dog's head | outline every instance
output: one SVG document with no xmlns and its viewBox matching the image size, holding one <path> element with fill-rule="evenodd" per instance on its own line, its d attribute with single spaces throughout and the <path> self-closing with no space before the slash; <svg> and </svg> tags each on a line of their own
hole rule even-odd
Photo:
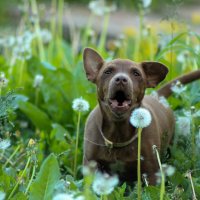
<svg viewBox="0 0 200 200">
<path fill-rule="evenodd" d="M 145 89 L 154 87 L 164 79 L 168 72 L 167 67 L 160 63 L 156 62 L 148 62 L 136 63 L 130 60 L 122 59 L 116 59 L 109 62 L 105 62 L 101 56 L 94 50 L 90 48 L 86 48 L 83 55 L 84 65 L 86 75 L 89 80 L 97 85 L 97 91 L 99 103 L 104 112 L 108 113 L 110 117 L 114 118 L 116 120 L 120 120 L 125 118 L 129 116 L 132 110 L 140 105 L 145 93 Z"/>
</svg>

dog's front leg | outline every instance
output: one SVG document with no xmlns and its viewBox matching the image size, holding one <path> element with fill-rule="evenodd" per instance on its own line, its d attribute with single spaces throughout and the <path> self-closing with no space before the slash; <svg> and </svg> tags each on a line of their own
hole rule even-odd
<svg viewBox="0 0 200 200">
<path fill-rule="evenodd" d="M 147 160 L 142 163 L 142 173 L 146 175 L 147 181 L 149 185 L 156 185 L 158 177 L 156 175 L 159 171 L 159 167 L 158 163 L 156 159 L 152 159 L 152 158 L 148 160 Z"/>
</svg>

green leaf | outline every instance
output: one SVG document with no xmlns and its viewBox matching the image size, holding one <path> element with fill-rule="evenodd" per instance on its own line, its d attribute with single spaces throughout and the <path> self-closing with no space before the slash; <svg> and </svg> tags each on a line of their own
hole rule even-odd
<svg viewBox="0 0 200 200">
<path fill-rule="evenodd" d="M 29 102 L 19 102 L 19 106 L 20 110 L 26 114 L 30 119 L 36 127 L 42 130 L 50 131 L 51 129 L 51 123 L 49 118 L 48 115 L 41 110 L 37 107 L 31 103 Z"/>
<path fill-rule="evenodd" d="M 43 163 L 37 176 L 36 179 L 32 184 L 30 190 L 30 200 L 37 200 L 35 199 L 42 200 L 51 200 L 53 194 L 54 188 L 60 177 L 60 173 L 58 163 L 55 155 L 54 154 L 50 154 Z"/>
<path fill-rule="evenodd" d="M 53 71 L 57 70 L 56 69 L 56 67 L 55 67 L 48 62 L 43 61 L 42 63 L 41 61 L 42 66 L 43 66 L 47 69 Z"/>
<path fill-rule="evenodd" d="M 18 192 L 15 196 L 10 199 L 13 200 L 17 200 L 15 199 L 22 200 L 27 200 L 28 199 L 24 193 L 20 192 Z"/>
<path fill-rule="evenodd" d="M 67 138 L 67 139 L 71 141 L 72 140 L 69 133 L 64 127 L 59 124 L 55 123 L 52 124 L 53 130 L 51 132 L 51 139 L 55 139 L 54 138 L 59 141 L 61 141 L 65 140 L 65 135 Z"/>
</svg>

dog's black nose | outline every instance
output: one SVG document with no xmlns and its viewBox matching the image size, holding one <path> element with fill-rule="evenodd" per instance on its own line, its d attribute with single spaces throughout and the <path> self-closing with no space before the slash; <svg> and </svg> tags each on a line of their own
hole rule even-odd
<svg viewBox="0 0 200 200">
<path fill-rule="evenodd" d="M 120 76 L 115 77 L 115 83 L 118 84 L 125 84 L 123 85 L 127 84 L 128 81 L 126 76 L 122 75 L 118 75 Z"/>
</svg>

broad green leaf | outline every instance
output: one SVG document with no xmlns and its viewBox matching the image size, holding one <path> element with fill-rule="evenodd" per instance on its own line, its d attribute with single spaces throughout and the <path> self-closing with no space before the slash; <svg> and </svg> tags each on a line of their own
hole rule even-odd
<svg viewBox="0 0 200 200">
<path fill-rule="evenodd" d="M 57 70 L 56 69 L 56 67 L 55 67 L 48 62 L 43 61 L 41 64 L 43 65 L 41 66 L 43 66 L 47 69 L 53 71 Z"/>
<path fill-rule="evenodd" d="M 37 107 L 31 103 L 29 102 L 19 102 L 19 106 L 20 110 L 26 114 L 30 119 L 36 127 L 42 130 L 50 131 L 51 127 L 51 123 L 49 118 L 48 115 L 41 110 Z"/>
<path fill-rule="evenodd" d="M 60 176 L 59 166 L 56 158 L 54 154 L 50 154 L 43 163 L 37 176 L 35 181 L 32 184 L 30 190 L 30 200 L 51 200 L 53 194 L 54 188 L 56 184 L 59 180 Z"/>
<path fill-rule="evenodd" d="M 24 193 L 20 192 L 18 192 L 15 196 L 10 199 L 13 200 L 27 200 L 28 199 Z"/>
<path fill-rule="evenodd" d="M 51 137 L 52 137 L 51 139 L 55 138 L 57 140 L 61 141 L 65 140 L 65 135 L 67 138 L 67 139 L 71 141 L 71 138 L 69 133 L 64 127 L 59 124 L 55 123 L 52 124 L 53 130 L 51 132 Z"/>
</svg>

